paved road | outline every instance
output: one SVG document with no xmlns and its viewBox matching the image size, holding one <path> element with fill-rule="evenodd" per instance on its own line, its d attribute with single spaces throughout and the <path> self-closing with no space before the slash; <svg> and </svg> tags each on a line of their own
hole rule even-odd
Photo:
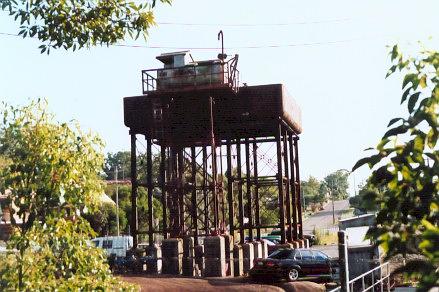
<svg viewBox="0 0 439 292">
<path fill-rule="evenodd" d="M 311 233 L 316 228 L 329 228 L 334 227 L 333 223 L 332 206 L 331 202 L 328 204 L 326 204 L 325 209 L 314 214 L 303 221 L 303 229 L 305 233 Z M 342 200 L 338 201 L 335 201 L 334 204 L 335 216 L 336 220 L 341 215 L 343 211 L 349 208 L 349 204 L 348 200 Z"/>
</svg>

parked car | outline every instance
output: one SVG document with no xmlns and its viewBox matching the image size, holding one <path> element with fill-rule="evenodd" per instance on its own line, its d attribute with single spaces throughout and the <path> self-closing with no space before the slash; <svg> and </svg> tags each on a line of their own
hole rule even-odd
<svg viewBox="0 0 439 292">
<path fill-rule="evenodd" d="M 255 280 L 270 279 L 286 279 L 289 281 L 296 281 L 303 277 L 329 280 L 333 280 L 337 264 L 335 260 L 331 260 L 331 258 L 321 251 L 308 249 L 279 249 L 273 252 L 268 258 L 264 259 L 259 258 L 254 260 L 254 267 L 249 271 L 249 275 Z"/>
<path fill-rule="evenodd" d="M 314 234 L 306 233 L 303 234 L 304 239 L 308 239 L 309 243 L 309 247 L 310 246 L 314 245 L 316 238 Z M 278 236 L 280 242 L 280 233 L 281 235 L 280 229 L 275 229 L 268 235 L 271 236 Z"/>
</svg>

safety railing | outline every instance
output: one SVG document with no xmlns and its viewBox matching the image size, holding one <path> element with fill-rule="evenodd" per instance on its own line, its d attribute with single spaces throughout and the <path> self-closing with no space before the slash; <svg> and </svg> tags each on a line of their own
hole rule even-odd
<svg viewBox="0 0 439 292">
<path fill-rule="evenodd" d="M 186 89 L 203 88 L 229 87 L 236 91 L 239 89 L 239 72 L 236 67 L 237 57 L 235 57 L 226 62 L 219 61 L 206 63 L 207 62 L 200 62 L 200 64 L 192 64 L 174 68 L 166 68 L 142 70 L 142 90 L 143 94 L 153 91 L 177 91 Z"/>
<path fill-rule="evenodd" d="M 391 287 L 390 282 L 390 271 L 389 264 L 390 263 L 386 262 L 372 269 L 367 272 L 362 274 L 348 282 L 349 291 L 358 291 L 362 292 L 369 291 L 379 291 L 381 292 L 386 291 L 390 291 Z M 342 291 L 341 287 L 338 287 L 329 291 L 332 292 Z"/>
</svg>

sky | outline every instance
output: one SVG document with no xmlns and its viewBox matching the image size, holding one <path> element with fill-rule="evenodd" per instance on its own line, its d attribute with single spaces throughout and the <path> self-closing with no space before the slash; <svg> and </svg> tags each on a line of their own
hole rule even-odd
<svg viewBox="0 0 439 292">
<path fill-rule="evenodd" d="M 384 78 L 391 64 L 388 54 L 391 46 L 397 43 L 407 52 L 415 52 L 419 50 L 418 40 L 431 49 L 439 49 L 438 17 L 439 1 L 416 1 L 340 1 L 266 1 L 246 0 L 238 1 L 174 0 L 172 6 L 159 3 L 155 11 L 157 26 L 150 30 L 148 40 L 126 40 L 120 43 L 127 46 L 93 47 L 74 52 L 51 51 L 50 55 L 40 54 L 38 40 L 5 35 L 1 33 L 18 33 L 20 25 L 5 13 L 0 12 L 0 100 L 16 105 L 26 104 L 32 98 L 47 97 L 51 109 L 59 121 L 77 120 L 83 128 L 96 132 L 105 140 L 107 153 L 130 149 L 128 130 L 123 123 L 123 96 L 141 95 L 141 70 L 162 67 L 155 55 L 185 48 L 194 48 L 191 52 L 195 60 L 214 59 L 220 50 L 199 48 L 220 48 L 217 33 L 223 29 L 226 54 L 239 54 L 240 79 L 249 85 L 283 83 L 302 108 L 303 132 L 300 143 L 301 175 L 304 180 L 311 175 L 321 179 L 337 169 L 351 169 L 355 162 L 367 154 L 362 150 L 377 144 L 391 118 L 406 114 L 399 104 L 401 92 L 401 75 Z M 369 171 L 364 167 L 350 176 L 350 183 L 358 185 L 367 178 Z M 146 48 L 152 46 L 161 48 Z"/>
</svg>

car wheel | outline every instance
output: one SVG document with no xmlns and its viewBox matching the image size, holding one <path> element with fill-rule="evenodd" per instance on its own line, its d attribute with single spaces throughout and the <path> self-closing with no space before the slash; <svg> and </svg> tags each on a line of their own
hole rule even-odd
<svg viewBox="0 0 439 292">
<path fill-rule="evenodd" d="M 289 270 L 287 275 L 287 279 L 290 281 L 295 281 L 297 280 L 299 276 L 299 271 L 295 268 L 293 268 Z"/>
</svg>

